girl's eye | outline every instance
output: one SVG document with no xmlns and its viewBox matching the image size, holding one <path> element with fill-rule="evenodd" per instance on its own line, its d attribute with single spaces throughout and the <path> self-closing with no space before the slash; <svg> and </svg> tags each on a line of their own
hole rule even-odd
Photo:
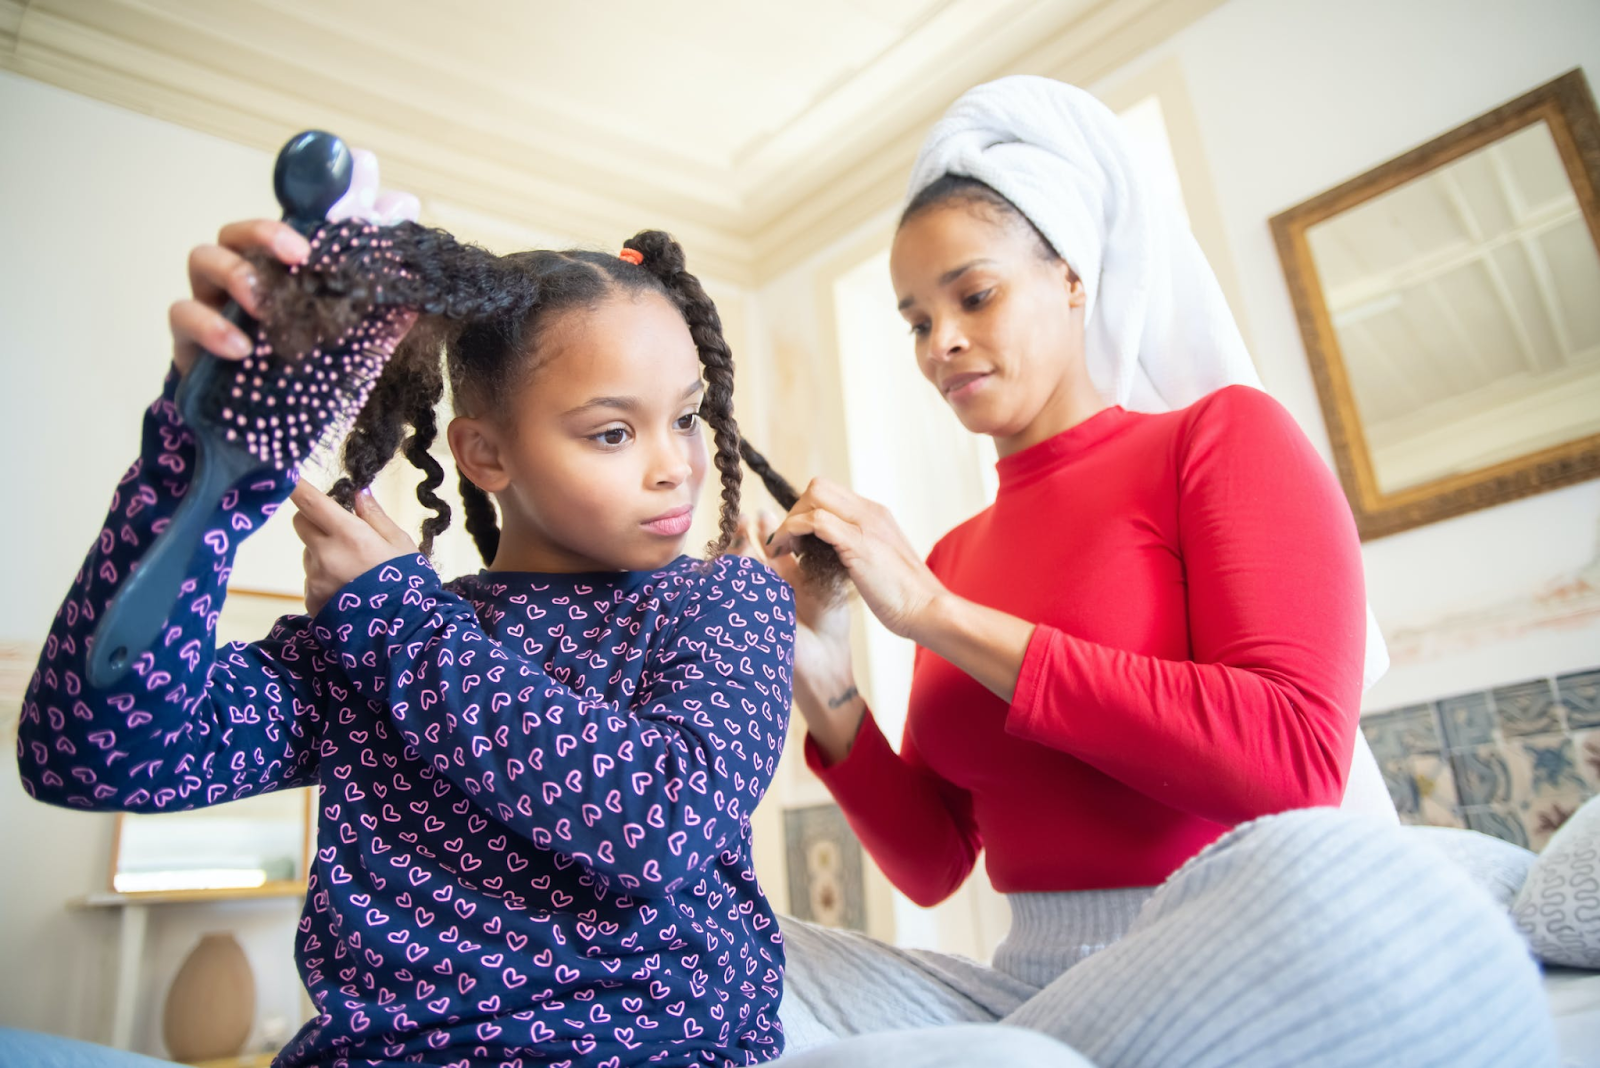
<svg viewBox="0 0 1600 1068">
<path fill-rule="evenodd" d="M 604 445 L 616 447 L 626 443 L 629 433 L 627 429 L 622 427 L 613 427 L 593 435 L 592 439 Z"/>
<path fill-rule="evenodd" d="M 910 333 L 915 337 L 925 337 L 928 333 L 931 325 L 925 322 L 911 324 Z"/>
<path fill-rule="evenodd" d="M 677 421 L 677 427 L 680 431 L 689 432 L 698 428 L 700 417 L 699 413 L 692 412 L 681 416 Z"/>
<path fill-rule="evenodd" d="M 965 307 L 971 309 L 979 307 L 986 302 L 993 293 L 993 289 L 990 288 L 971 295 L 964 299 L 963 304 Z"/>
</svg>

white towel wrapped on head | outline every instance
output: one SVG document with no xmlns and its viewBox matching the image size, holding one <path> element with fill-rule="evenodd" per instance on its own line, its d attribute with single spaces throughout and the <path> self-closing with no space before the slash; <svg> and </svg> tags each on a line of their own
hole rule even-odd
<svg viewBox="0 0 1600 1068">
<path fill-rule="evenodd" d="M 1086 290 L 1085 353 L 1089 376 L 1105 401 L 1136 411 L 1158 412 L 1181 408 L 1226 385 L 1263 386 L 1216 278 L 1176 205 L 1152 194 L 1118 117 L 1086 90 L 1039 76 L 1011 76 L 981 85 L 963 94 L 929 132 L 914 166 L 907 200 L 947 173 L 974 178 L 996 190 L 1026 216 L 1082 280 Z M 1345 806 L 1394 817 L 1394 809 L 1367 744 L 1359 732 Z M 1388 652 L 1369 606 L 1363 685 L 1369 688 L 1388 669 Z"/>
</svg>

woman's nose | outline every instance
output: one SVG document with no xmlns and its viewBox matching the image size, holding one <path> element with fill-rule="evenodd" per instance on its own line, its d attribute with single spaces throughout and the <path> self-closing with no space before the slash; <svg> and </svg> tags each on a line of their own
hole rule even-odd
<svg viewBox="0 0 1600 1068">
<path fill-rule="evenodd" d="M 947 318 L 935 322 L 931 325 L 929 340 L 929 354 L 936 360 L 945 361 L 966 351 L 968 347 L 968 341 L 958 322 Z"/>
</svg>

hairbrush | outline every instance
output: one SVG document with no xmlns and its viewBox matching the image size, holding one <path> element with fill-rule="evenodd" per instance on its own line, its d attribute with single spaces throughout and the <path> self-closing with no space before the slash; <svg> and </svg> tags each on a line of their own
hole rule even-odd
<svg viewBox="0 0 1600 1068">
<path fill-rule="evenodd" d="M 95 689 L 113 685 L 155 640 L 171 613 L 193 558 L 226 491 L 254 471 L 295 469 L 358 413 L 398 339 L 390 319 L 366 317 L 345 336 L 302 353 L 274 353 L 246 312 L 231 300 L 222 313 L 257 341 L 254 353 L 242 360 L 224 360 L 203 351 L 177 388 L 176 404 L 197 445 L 192 480 L 177 510 L 136 566 L 98 624 L 88 653 L 87 680 Z M 286 222 L 309 237 L 324 227 L 335 208 L 349 212 L 353 173 L 360 179 L 366 154 L 354 155 L 341 139 L 321 131 L 306 131 L 289 140 L 277 157 L 273 185 Z M 313 241 L 312 260 L 341 253 L 340 239 L 358 231 L 371 245 L 378 228 L 368 224 L 322 231 Z M 369 203 L 373 190 L 362 190 Z"/>
</svg>

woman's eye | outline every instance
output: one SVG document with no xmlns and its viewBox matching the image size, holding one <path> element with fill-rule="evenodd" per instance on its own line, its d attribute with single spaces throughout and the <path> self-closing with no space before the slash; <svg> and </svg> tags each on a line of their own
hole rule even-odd
<svg viewBox="0 0 1600 1068">
<path fill-rule="evenodd" d="M 593 439 L 607 446 L 619 446 L 626 443 L 628 432 L 626 428 L 614 427 L 601 432 L 593 436 Z"/>
<path fill-rule="evenodd" d="M 993 293 L 993 288 L 978 292 L 967 297 L 963 302 L 964 306 L 970 309 L 979 307 L 986 302 Z"/>
<path fill-rule="evenodd" d="M 923 337 L 927 335 L 931 326 L 925 322 L 911 324 L 910 331 L 911 335 L 915 337 Z"/>
</svg>

